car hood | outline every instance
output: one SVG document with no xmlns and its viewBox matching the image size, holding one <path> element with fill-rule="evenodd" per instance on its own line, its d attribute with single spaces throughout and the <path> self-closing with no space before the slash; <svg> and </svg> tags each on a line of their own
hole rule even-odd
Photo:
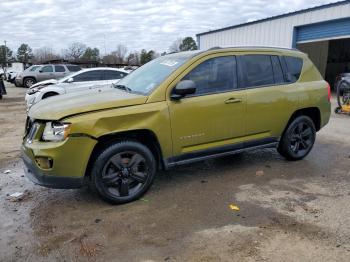
<svg viewBox="0 0 350 262">
<path fill-rule="evenodd" d="M 126 92 L 121 90 L 114 89 L 112 90 L 104 91 L 100 92 L 100 90 L 92 91 L 84 91 L 56 96 L 45 99 L 32 106 L 28 113 L 30 118 L 43 120 L 58 120 L 70 116 L 83 113 L 100 110 L 105 110 L 115 108 L 142 104 L 147 101 L 147 96 L 140 95 Z"/>
<path fill-rule="evenodd" d="M 54 79 L 48 79 L 50 80 L 45 80 L 37 83 L 31 86 L 30 89 L 35 88 L 39 89 L 43 87 L 48 85 L 57 84 L 58 82 L 58 80 Z"/>
</svg>

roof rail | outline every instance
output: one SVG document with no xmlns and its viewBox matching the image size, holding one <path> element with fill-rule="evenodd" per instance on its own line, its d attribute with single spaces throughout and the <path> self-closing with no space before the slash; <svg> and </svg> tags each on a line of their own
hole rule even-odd
<svg viewBox="0 0 350 262">
<path fill-rule="evenodd" d="M 250 49 L 248 48 L 265 49 L 277 49 L 286 50 L 297 51 L 301 51 L 296 48 L 279 47 L 277 46 L 226 46 L 222 47 L 218 46 L 213 47 L 206 50 L 208 51 L 213 50 L 223 49 L 234 48 L 245 48 Z"/>
<path fill-rule="evenodd" d="M 214 46 L 216 47 L 212 47 L 206 50 L 210 51 L 208 50 L 213 50 L 222 49 L 222 47 L 218 46 Z"/>
</svg>

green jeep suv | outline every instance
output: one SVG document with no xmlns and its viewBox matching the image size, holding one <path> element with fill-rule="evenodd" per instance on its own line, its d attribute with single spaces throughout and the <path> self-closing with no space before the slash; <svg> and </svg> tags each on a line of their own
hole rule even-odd
<svg viewBox="0 0 350 262">
<path fill-rule="evenodd" d="M 259 148 L 273 147 L 288 160 L 298 160 L 304 158 L 311 150 L 315 141 L 316 132 L 328 123 L 330 115 L 330 88 L 305 53 L 294 50 L 271 48 L 247 48 L 218 48 L 205 51 L 196 51 L 184 52 L 162 56 L 144 65 L 123 79 L 109 91 L 96 93 L 83 92 L 53 97 L 34 105 L 29 112 L 22 147 L 23 157 L 27 176 L 36 184 L 54 188 L 78 188 L 88 182 L 104 199 L 114 203 L 124 203 L 137 199 L 147 191 L 153 182 L 157 170 L 170 168 L 174 166 Z"/>
</svg>

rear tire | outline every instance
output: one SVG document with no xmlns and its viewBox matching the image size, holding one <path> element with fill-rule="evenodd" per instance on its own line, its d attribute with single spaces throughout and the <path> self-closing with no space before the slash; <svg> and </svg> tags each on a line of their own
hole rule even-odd
<svg viewBox="0 0 350 262">
<path fill-rule="evenodd" d="M 307 156 L 311 150 L 314 144 L 316 136 L 316 131 L 315 126 L 311 118 L 307 116 L 299 116 L 292 121 L 287 128 L 283 135 L 281 139 L 277 151 L 284 157 L 288 160 L 293 161 L 300 160 Z"/>
<path fill-rule="evenodd" d="M 133 201 L 141 197 L 150 187 L 154 180 L 156 169 L 156 162 L 154 157 L 150 150 L 147 147 L 140 143 L 132 141 L 120 141 L 100 151 L 92 167 L 91 176 L 91 185 L 96 192 L 105 200 L 114 204 L 121 204 Z"/>
</svg>

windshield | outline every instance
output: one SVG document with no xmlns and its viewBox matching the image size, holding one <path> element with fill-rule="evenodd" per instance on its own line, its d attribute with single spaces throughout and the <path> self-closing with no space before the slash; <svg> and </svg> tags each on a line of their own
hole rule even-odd
<svg viewBox="0 0 350 262">
<path fill-rule="evenodd" d="M 146 95 L 150 93 L 160 84 L 173 72 L 191 58 L 192 58 L 193 52 L 187 52 L 183 53 L 179 53 L 174 55 L 169 55 L 160 57 L 149 62 L 137 69 L 127 76 L 118 82 L 118 86 L 124 86 L 124 89 L 129 91 Z"/>
<path fill-rule="evenodd" d="M 24 70 L 27 71 L 34 71 L 40 68 L 42 66 L 38 65 L 33 65 Z"/>
</svg>

